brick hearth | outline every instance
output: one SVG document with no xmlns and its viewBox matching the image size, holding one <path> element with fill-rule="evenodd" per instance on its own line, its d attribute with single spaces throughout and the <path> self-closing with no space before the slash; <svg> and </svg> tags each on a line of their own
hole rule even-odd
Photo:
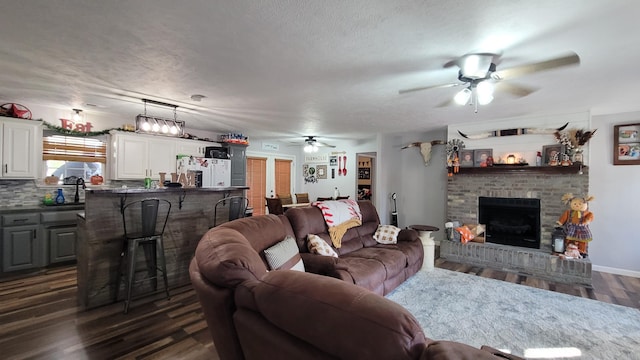
<svg viewBox="0 0 640 360">
<path fill-rule="evenodd" d="M 551 281 L 591 286 L 592 263 L 587 259 L 575 260 L 566 260 L 544 251 L 511 246 L 487 243 L 477 243 L 471 242 L 466 244 L 443 240 L 440 243 L 440 256 L 450 261 L 516 272 L 534 276 Z"/>
<path fill-rule="evenodd" d="M 478 196 L 513 198 L 540 198 L 541 244 L 540 249 L 532 249 L 487 243 L 464 243 L 445 241 L 441 242 L 440 256 L 451 261 L 531 274 L 549 280 L 568 283 L 591 284 L 591 264 L 589 260 L 563 260 L 556 256 L 551 255 L 551 234 L 558 219 L 566 207 L 561 201 L 562 194 L 569 193 L 580 195 L 587 195 L 589 179 L 586 169 L 583 174 L 559 169 L 555 174 L 554 169 L 533 167 L 517 172 L 476 169 L 470 173 L 461 173 L 449 178 L 448 189 L 447 220 L 465 223 L 478 223 Z"/>
</svg>

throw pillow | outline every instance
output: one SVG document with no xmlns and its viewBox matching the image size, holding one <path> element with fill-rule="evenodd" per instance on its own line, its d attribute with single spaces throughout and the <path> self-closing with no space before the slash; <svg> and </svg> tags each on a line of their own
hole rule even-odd
<svg viewBox="0 0 640 360">
<path fill-rule="evenodd" d="M 309 252 L 313 254 L 317 254 L 325 256 L 338 257 L 338 255 L 332 247 L 328 244 L 323 239 L 316 235 L 312 234 L 308 234 L 307 239 L 307 245 Z"/>
<path fill-rule="evenodd" d="M 378 243 L 385 244 L 397 244 L 397 237 L 401 229 L 395 226 L 391 225 L 379 225 L 373 237 Z"/>
<path fill-rule="evenodd" d="M 295 239 L 288 235 L 285 239 L 264 250 L 265 257 L 272 271 L 273 270 L 288 270 L 288 269 L 300 271 L 305 271 L 304 264 L 300 255 Z"/>
</svg>

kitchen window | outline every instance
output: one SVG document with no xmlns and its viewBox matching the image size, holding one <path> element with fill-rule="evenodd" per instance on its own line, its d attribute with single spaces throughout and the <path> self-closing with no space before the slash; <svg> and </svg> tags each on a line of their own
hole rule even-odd
<svg viewBox="0 0 640 360">
<path fill-rule="evenodd" d="M 64 178 L 74 176 L 78 178 L 89 179 L 94 175 L 103 175 L 103 171 L 106 161 L 106 143 L 102 137 L 80 137 L 56 135 L 45 135 L 43 138 L 43 158 L 44 162 L 45 176 L 55 176 L 59 178 L 59 183 L 62 184 Z"/>
</svg>

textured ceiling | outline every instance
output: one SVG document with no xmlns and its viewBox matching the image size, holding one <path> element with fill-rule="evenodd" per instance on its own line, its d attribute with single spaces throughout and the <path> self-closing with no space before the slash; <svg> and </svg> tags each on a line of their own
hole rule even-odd
<svg viewBox="0 0 640 360">
<path fill-rule="evenodd" d="M 190 128 L 224 132 L 237 130 L 250 136 L 265 135 L 276 138 L 309 135 L 351 138 L 378 132 L 425 131 L 451 123 L 468 122 L 529 115 L 590 111 L 594 114 L 640 110 L 636 89 L 640 75 L 633 70 L 640 59 L 640 48 L 636 34 L 640 1 L 592 0 L 412 1 L 372 0 L 330 1 L 242 0 L 227 1 L 187 0 L 88 1 L 84 0 L 35 0 L 15 2 L 5 8 L 0 23 L 0 101 L 84 109 L 88 114 L 102 112 L 132 119 L 142 111 L 141 97 L 179 105 L 178 115 Z M 508 82 L 539 89 L 522 99 L 506 93 L 497 93 L 495 101 L 474 113 L 472 107 L 437 106 L 453 96 L 457 88 L 432 89 L 400 95 L 397 90 L 456 81 L 457 68 L 443 65 L 462 54 L 479 51 L 502 53 L 499 69 L 549 59 L 574 50 L 581 58 L 581 64 L 524 76 Z M 200 103 L 189 99 L 193 93 L 207 96 Z"/>
</svg>

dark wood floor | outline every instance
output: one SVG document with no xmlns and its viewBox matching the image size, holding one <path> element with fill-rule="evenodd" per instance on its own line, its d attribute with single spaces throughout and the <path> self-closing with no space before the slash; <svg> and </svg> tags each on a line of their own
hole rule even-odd
<svg viewBox="0 0 640 360">
<path fill-rule="evenodd" d="M 436 266 L 440 268 L 477 275 L 482 277 L 496 279 L 562 293 L 602 301 L 608 303 L 626 306 L 640 309 L 640 278 L 625 276 L 593 271 L 592 276 L 592 288 L 578 285 L 573 285 L 551 282 L 532 277 L 509 272 L 450 262 L 443 259 L 436 259 Z"/>
<path fill-rule="evenodd" d="M 161 295 L 144 298 L 133 304 L 127 316 L 122 313 L 123 305 L 119 303 L 88 311 L 80 311 L 76 306 L 76 266 L 65 266 L 47 270 L 37 275 L 1 280 L 0 289 L 0 358 L 5 359 L 218 359 L 199 306 L 196 295 L 189 285 L 172 290 L 169 301 Z M 640 308 L 640 279 L 597 272 L 593 273 L 593 288 L 552 283 L 525 276 L 453 263 L 439 259 L 435 262 L 438 267 L 598 300 L 631 307 Z"/>
</svg>

